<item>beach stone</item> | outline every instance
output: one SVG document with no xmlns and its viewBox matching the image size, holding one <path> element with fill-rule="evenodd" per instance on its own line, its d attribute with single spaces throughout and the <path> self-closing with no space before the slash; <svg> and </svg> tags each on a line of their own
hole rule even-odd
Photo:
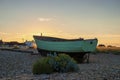
<svg viewBox="0 0 120 80">
<path fill-rule="evenodd" d="M 32 70 L 32 64 L 38 59 L 42 57 L 37 55 L 32 55 L 29 53 L 16 52 L 6 51 L 0 51 L 0 80 L 8 80 L 6 79 L 15 80 L 120 80 L 120 55 L 106 54 L 101 53 L 97 54 L 93 55 L 95 54 L 90 55 L 90 63 L 88 64 L 86 63 L 78 64 L 79 66 L 79 71 L 77 72 L 59 73 L 45 74 L 37 75 L 33 75 Z"/>
</svg>

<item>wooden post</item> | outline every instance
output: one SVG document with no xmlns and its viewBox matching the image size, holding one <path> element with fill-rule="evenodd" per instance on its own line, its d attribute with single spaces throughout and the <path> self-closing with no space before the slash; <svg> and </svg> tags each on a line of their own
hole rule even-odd
<svg viewBox="0 0 120 80">
<path fill-rule="evenodd" d="M 42 37 L 42 32 L 41 35 Z"/>
<path fill-rule="evenodd" d="M 87 63 L 89 63 L 89 59 L 90 53 L 88 53 L 87 59 Z"/>
</svg>

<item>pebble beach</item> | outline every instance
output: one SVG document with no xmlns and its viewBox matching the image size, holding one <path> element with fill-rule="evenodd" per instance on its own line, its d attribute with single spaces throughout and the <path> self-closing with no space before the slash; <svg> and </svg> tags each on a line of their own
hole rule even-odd
<svg viewBox="0 0 120 80">
<path fill-rule="evenodd" d="M 120 80 L 120 55 L 115 55 L 111 53 L 107 54 L 103 53 L 93 54 L 90 55 L 90 63 L 86 63 L 78 64 L 79 66 L 79 70 L 78 72 L 60 73 L 45 74 L 37 75 L 33 75 L 32 72 L 32 67 L 33 63 L 41 57 L 40 55 L 31 55 L 31 53 L 14 52 L 12 51 L 4 51 L 0 50 L 0 80 Z"/>
</svg>

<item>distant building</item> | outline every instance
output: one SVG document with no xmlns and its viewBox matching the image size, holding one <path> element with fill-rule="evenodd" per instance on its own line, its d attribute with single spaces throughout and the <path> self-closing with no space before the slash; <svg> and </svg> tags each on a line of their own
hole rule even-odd
<svg viewBox="0 0 120 80">
<path fill-rule="evenodd" d="M 26 39 L 25 44 L 26 46 L 30 48 L 36 48 L 36 45 L 34 41 L 27 41 Z"/>
<path fill-rule="evenodd" d="M 20 43 L 16 41 L 12 41 L 10 42 L 4 42 L 4 45 L 9 45 L 7 46 L 12 47 L 16 45 L 20 46 L 21 45 L 26 45 L 24 43 Z"/>
</svg>

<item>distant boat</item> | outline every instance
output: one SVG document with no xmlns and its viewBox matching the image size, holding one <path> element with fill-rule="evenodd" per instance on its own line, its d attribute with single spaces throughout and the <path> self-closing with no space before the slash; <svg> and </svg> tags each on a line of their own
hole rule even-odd
<svg viewBox="0 0 120 80">
<path fill-rule="evenodd" d="M 96 39 L 87 39 L 85 40 L 81 38 L 79 39 L 65 39 L 53 37 L 43 36 L 33 36 L 37 46 L 38 51 L 40 52 L 45 51 L 51 52 L 55 52 L 70 53 L 84 53 L 91 52 L 95 51 L 97 44 L 98 40 Z"/>
</svg>

